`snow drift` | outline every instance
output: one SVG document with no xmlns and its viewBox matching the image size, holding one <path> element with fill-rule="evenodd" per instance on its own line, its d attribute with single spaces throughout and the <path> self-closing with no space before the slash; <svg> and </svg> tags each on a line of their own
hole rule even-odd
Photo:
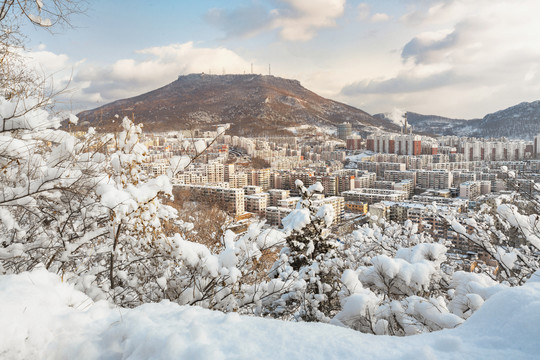
<svg viewBox="0 0 540 360">
<path fill-rule="evenodd" d="M 373 359 L 450 359 L 461 358 L 520 359 L 537 358 L 540 348 L 540 273 L 536 273 L 524 286 L 505 289 L 494 295 L 459 328 L 407 337 L 374 336 L 335 326 L 317 323 L 295 323 L 244 316 L 233 313 L 226 314 L 167 302 L 143 305 L 133 309 L 116 308 L 104 301 L 94 302 L 55 275 L 41 268 L 30 272 L 0 277 L 0 357 L 10 359 L 26 358 L 43 359 L 169 359 L 173 358 L 198 359 L 299 359 Z"/>
</svg>

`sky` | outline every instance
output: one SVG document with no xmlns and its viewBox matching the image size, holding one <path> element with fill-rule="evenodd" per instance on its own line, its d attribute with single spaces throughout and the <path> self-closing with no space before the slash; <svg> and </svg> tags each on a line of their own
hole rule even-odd
<svg viewBox="0 0 540 360">
<path fill-rule="evenodd" d="M 466 119 L 477 118 L 522 102 L 540 100 L 540 0 L 381 0 L 377 1 L 333 0 L 207 0 L 189 1 L 160 0 L 93 0 L 87 2 L 85 13 L 70 17 L 72 27 L 56 28 L 49 32 L 29 26 L 24 29 L 32 63 L 45 74 L 51 74 L 58 89 L 69 81 L 70 92 L 64 98 L 65 105 L 75 111 L 97 107 L 118 99 L 134 96 L 168 84 L 180 75 L 192 73 L 233 74 L 251 73 L 251 63 L 255 73 L 268 74 L 270 65 L 272 75 L 299 80 L 303 86 L 325 97 L 349 104 L 371 113 L 407 111 Z"/>
</svg>

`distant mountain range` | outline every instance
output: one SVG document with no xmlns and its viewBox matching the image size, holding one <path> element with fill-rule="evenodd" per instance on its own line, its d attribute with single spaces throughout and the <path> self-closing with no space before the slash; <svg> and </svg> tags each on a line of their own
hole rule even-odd
<svg viewBox="0 0 540 360">
<path fill-rule="evenodd" d="M 270 76 L 256 75 L 220 75 L 192 74 L 184 76 L 179 76 L 177 80 L 163 87 L 135 97 L 116 101 L 92 110 L 84 111 L 78 114 L 80 124 L 105 129 L 112 128 L 115 115 L 135 117 L 136 122 L 143 122 L 146 129 L 153 131 L 164 131 L 197 128 L 210 128 L 217 124 L 230 123 L 231 127 L 228 133 L 236 135 L 267 135 L 290 134 L 300 129 L 313 125 L 328 132 L 335 131 L 336 125 L 346 121 L 351 123 L 355 131 L 366 134 L 378 129 L 385 131 L 398 131 L 399 127 L 385 118 L 376 118 L 361 110 L 348 105 L 324 98 L 304 88 L 299 81 Z"/>
<path fill-rule="evenodd" d="M 522 139 L 531 140 L 535 135 L 540 134 L 540 101 L 524 102 L 506 109 L 487 115 L 481 119 L 463 120 L 465 119 L 454 119 L 433 115 L 424 115 L 412 112 L 407 112 L 407 116 L 408 122 L 412 125 L 415 132 L 419 132 L 437 135 L 446 135 L 469 136 L 488 138 L 506 137 L 513 139 Z M 376 114 L 375 117 L 389 120 L 387 114 Z"/>
</svg>

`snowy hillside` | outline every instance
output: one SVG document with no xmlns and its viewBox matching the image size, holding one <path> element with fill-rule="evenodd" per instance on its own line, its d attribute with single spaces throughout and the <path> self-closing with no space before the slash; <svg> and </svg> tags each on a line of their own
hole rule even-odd
<svg viewBox="0 0 540 360">
<path fill-rule="evenodd" d="M 525 286 L 506 289 L 495 295 L 463 325 L 455 329 L 407 337 L 373 336 L 330 325 L 311 323 L 294 323 L 214 312 L 196 307 L 182 306 L 164 301 L 157 304 L 147 304 L 134 309 L 115 308 L 105 301 L 95 303 L 56 276 L 41 268 L 30 272 L 0 277 L 0 358 L 11 359 L 181 359 L 425 359 L 537 359 L 540 351 L 540 275 L 538 271 Z"/>
<path fill-rule="evenodd" d="M 115 114 L 134 117 L 144 122 L 145 129 L 157 131 L 187 129 L 194 125 L 209 128 L 220 123 L 230 123 L 229 135 L 291 135 L 285 129 L 305 125 L 336 129 L 336 125 L 346 121 L 351 123 L 355 130 L 365 133 L 378 129 L 395 131 L 399 129 L 392 123 L 374 118 L 366 112 L 348 105 L 324 98 L 305 88 L 296 80 L 264 75 L 225 75 L 192 74 L 183 76 L 163 87 L 131 98 L 119 100 L 92 110 L 80 112 L 81 126 L 88 122 L 91 126 L 110 127 Z"/>
<path fill-rule="evenodd" d="M 463 120 L 465 119 L 455 119 L 434 115 L 424 115 L 412 112 L 407 112 L 407 117 L 408 121 L 413 127 L 415 132 L 439 135 L 473 136 L 483 138 L 502 137 L 531 140 L 536 135 L 540 133 L 540 101 L 529 102 L 531 103 L 524 102 L 519 104 L 487 115 L 481 119 Z M 374 117 L 393 121 L 391 112 L 383 114 L 376 114 Z"/>
<path fill-rule="evenodd" d="M 531 103 L 524 102 L 506 109 L 487 115 L 483 118 L 478 127 L 478 132 L 483 137 L 499 137 L 503 136 L 513 138 L 518 138 L 532 140 L 532 137 L 540 133 L 540 101 L 530 102 Z"/>
</svg>

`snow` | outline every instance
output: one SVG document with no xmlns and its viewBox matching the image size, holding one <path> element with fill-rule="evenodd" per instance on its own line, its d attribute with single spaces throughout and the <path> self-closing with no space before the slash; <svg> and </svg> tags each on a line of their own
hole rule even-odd
<svg viewBox="0 0 540 360">
<path fill-rule="evenodd" d="M 523 234 L 526 238 L 532 245 L 538 249 L 540 249 L 540 238 L 537 234 L 539 229 L 538 226 L 538 215 L 535 214 L 528 216 L 520 214 L 516 206 L 507 204 L 502 204 L 497 206 L 497 213 L 507 220 L 511 225 L 521 230 Z"/>
<path fill-rule="evenodd" d="M 451 225 L 454 231 L 458 232 L 457 233 L 466 235 L 467 233 L 466 228 L 462 225 L 455 219 L 454 219 L 451 221 Z"/>
<path fill-rule="evenodd" d="M 4 225 L 8 231 L 15 228 L 15 229 L 19 227 L 18 226 L 17 222 L 13 217 L 12 215 L 6 208 L 0 207 L 0 222 L 4 224 Z"/>
<path fill-rule="evenodd" d="M 171 175 L 172 177 L 175 173 L 183 171 L 190 162 L 191 161 L 190 157 L 186 155 L 181 155 L 183 156 L 175 156 L 169 159 L 169 167 L 172 171 Z"/>
<path fill-rule="evenodd" d="M 321 193 L 324 191 L 324 187 L 323 186 L 320 182 L 317 182 L 312 185 L 308 187 L 308 191 L 311 193 L 317 192 Z"/>
<path fill-rule="evenodd" d="M 332 225 L 333 221 L 335 217 L 335 211 L 332 205 L 328 204 L 327 204 L 320 206 L 317 212 L 316 217 L 320 218 L 324 218 L 326 225 L 328 226 Z"/>
<path fill-rule="evenodd" d="M 70 113 L 69 116 L 69 121 L 74 124 L 77 125 L 79 118 L 75 115 Z"/>
<path fill-rule="evenodd" d="M 229 314 L 176 304 L 166 301 L 145 305 L 132 309 L 114 307 L 103 301 L 94 302 L 55 275 L 39 267 L 31 272 L 0 277 L 0 352 L 3 358 L 106 359 L 176 359 L 301 359 L 454 359 L 458 358 L 505 359 L 536 359 L 540 350 L 540 282 L 531 281 L 522 286 L 503 290 L 494 295 L 462 325 L 454 329 L 406 337 L 375 336 L 332 325 L 317 323 L 298 323 Z"/>
<path fill-rule="evenodd" d="M 27 14 L 28 18 L 33 22 L 39 25 L 39 26 L 48 27 L 52 25 L 52 23 L 50 19 L 44 18 L 46 19 L 39 17 L 41 16 L 31 14 Z"/>
<path fill-rule="evenodd" d="M 360 162 L 367 158 L 373 157 L 374 153 L 370 151 L 367 151 L 359 154 L 346 156 L 348 157 L 345 158 L 352 162 Z"/>
<path fill-rule="evenodd" d="M 206 146 L 207 146 L 205 141 L 201 139 L 200 139 L 196 141 L 194 145 L 197 153 L 198 154 L 202 153 L 206 148 Z"/>
<path fill-rule="evenodd" d="M 295 209 L 290 212 L 284 219 L 283 217 L 282 223 L 284 227 L 285 232 L 296 230 L 297 231 L 301 231 L 305 226 L 311 222 L 309 209 L 305 208 Z"/>
</svg>

